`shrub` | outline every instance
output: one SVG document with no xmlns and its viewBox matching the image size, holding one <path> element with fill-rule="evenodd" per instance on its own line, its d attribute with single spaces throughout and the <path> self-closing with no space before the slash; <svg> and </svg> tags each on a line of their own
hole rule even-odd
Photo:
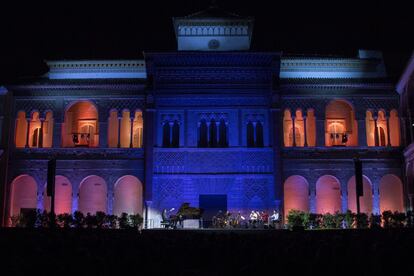
<svg viewBox="0 0 414 276">
<path fill-rule="evenodd" d="M 143 219 L 141 215 L 139 214 L 133 214 L 129 215 L 129 220 L 132 227 L 136 229 L 141 227 L 143 222 Z"/>
<path fill-rule="evenodd" d="M 392 214 L 391 219 L 392 217 L 392 227 L 397 228 L 399 228 L 404 227 L 404 226 L 406 222 L 406 215 L 407 214 L 396 211 Z"/>
<path fill-rule="evenodd" d="M 107 228 L 115 229 L 118 228 L 118 217 L 115 215 L 106 215 L 105 220 L 105 224 Z"/>
<path fill-rule="evenodd" d="M 336 223 L 335 216 L 329 213 L 327 213 L 323 215 L 322 224 L 322 228 L 327 229 L 334 229 L 336 227 Z"/>
<path fill-rule="evenodd" d="M 344 215 L 345 228 L 349 228 L 347 229 L 353 228 L 354 224 L 355 225 L 354 223 L 356 219 L 356 217 L 355 219 L 356 214 L 349 210 L 347 210 L 347 211 Z"/>
<path fill-rule="evenodd" d="M 131 227 L 129 220 L 128 214 L 126 213 L 122 213 L 120 217 L 118 218 L 119 226 L 120 229 L 126 229 Z"/>
<path fill-rule="evenodd" d="M 85 218 L 85 223 L 87 228 L 96 228 L 97 224 L 96 215 L 92 215 L 89 213 L 88 212 Z"/>
<path fill-rule="evenodd" d="M 320 227 L 320 226 L 319 222 L 320 218 L 318 214 L 310 213 L 306 213 L 304 217 L 305 219 L 304 224 L 307 229 L 316 229 Z"/>
<path fill-rule="evenodd" d="M 73 224 L 74 219 L 73 221 L 72 215 L 66 213 L 64 214 L 59 214 L 57 217 L 57 221 L 60 227 L 66 228 L 70 228 Z"/>
<path fill-rule="evenodd" d="M 102 228 L 104 227 L 105 219 L 106 218 L 106 214 L 103 212 L 97 211 L 99 212 L 96 212 L 95 218 L 94 222 L 96 227 L 101 229 Z"/>
<path fill-rule="evenodd" d="M 290 210 L 288 214 L 287 219 L 288 223 L 287 223 L 289 228 L 291 229 L 296 228 L 303 227 L 305 226 L 304 221 L 305 223 L 305 212 L 304 212 L 297 210 Z"/>
<path fill-rule="evenodd" d="M 79 211 L 75 211 L 73 217 L 74 218 L 73 223 L 76 228 L 84 228 L 85 224 L 85 217 L 82 212 Z"/>
<path fill-rule="evenodd" d="M 374 229 L 382 228 L 381 227 L 381 217 L 380 215 L 376 215 L 372 214 L 369 219 L 369 228 Z"/>
<path fill-rule="evenodd" d="M 391 222 L 392 220 L 392 214 L 393 216 L 392 212 L 387 210 L 382 213 L 382 223 L 384 228 L 390 228 L 392 224 Z"/>
<path fill-rule="evenodd" d="M 357 228 L 359 228 L 363 229 L 368 228 L 368 215 L 364 213 L 359 213 L 361 214 L 356 214 L 356 218 Z"/>
<path fill-rule="evenodd" d="M 48 227 L 51 225 L 51 218 L 49 214 L 48 214 L 46 210 L 45 209 L 42 213 L 39 209 L 37 212 L 37 221 L 36 223 L 37 227 L 47 228 Z"/>
</svg>

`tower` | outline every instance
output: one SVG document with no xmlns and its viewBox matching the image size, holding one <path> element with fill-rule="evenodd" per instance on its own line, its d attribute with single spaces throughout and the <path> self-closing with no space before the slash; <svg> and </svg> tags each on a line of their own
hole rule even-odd
<svg viewBox="0 0 414 276">
<path fill-rule="evenodd" d="M 202 11 L 183 17 L 177 17 L 173 18 L 178 50 L 181 51 L 245 51 L 250 49 L 254 19 L 251 17 L 245 17 L 224 11 L 215 5 L 213 5 Z"/>
</svg>

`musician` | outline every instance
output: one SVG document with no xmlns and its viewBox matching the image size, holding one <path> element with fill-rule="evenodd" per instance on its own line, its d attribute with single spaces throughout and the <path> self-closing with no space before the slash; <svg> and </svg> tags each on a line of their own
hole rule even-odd
<svg viewBox="0 0 414 276">
<path fill-rule="evenodd" d="M 249 217 L 249 223 L 252 227 L 256 227 L 257 222 L 258 218 L 258 213 L 256 211 L 252 210 Z"/>
<path fill-rule="evenodd" d="M 267 211 L 262 211 L 261 216 L 262 223 L 266 226 L 268 225 L 269 221 L 269 213 L 268 215 Z"/>
<path fill-rule="evenodd" d="M 279 224 L 280 220 L 280 216 L 278 211 L 274 210 L 273 209 L 273 213 L 270 217 L 270 219 L 271 225 L 275 228 L 279 228 L 277 227 Z"/>
</svg>

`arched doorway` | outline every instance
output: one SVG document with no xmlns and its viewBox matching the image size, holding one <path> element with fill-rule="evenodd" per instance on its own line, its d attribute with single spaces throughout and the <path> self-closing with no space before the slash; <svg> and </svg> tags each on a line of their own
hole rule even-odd
<svg viewBox="0 0 414 276">
<path fill-rule="evenodd" d="M 395 211 L 404 212 L 403 193 L 403 188 L 402 183 L 399 177 L 392 174 L 387 174 L 381 178 L 380 183 L 379 189 L 380 197 L 380 209 L 381 213 L 385 211 L 390 211 L 394 212 Z"/>
<path fill-rule="evenodd" d="M 363 213 L 370 215 L 372 212 L 373 207 L 372 188 L 371 181 L 365 176 L 363 176 L 363 195 L 360 199 L 360 211 Z M 356 183 L 355 176 L 352 176 L 349 180 L 347 185 L 348 197 L 348 210 L 350 210 L 355 213 L 357 212 L 356 201 Z"/>
<path fill-rule="evenodd" d="M 142 184 L 139 179 L 134 176 L 130 175 L 126 175 L 118 179 L 114 187 L 114 201 L 113 214 L 118 216 L 123 213 L 134 214 L 142 214 L 143 201 L 142 200 L 142 193 L 143 189 Z"/>
<path fill-rule="evenodd" d="M 18 215 L 26 209 L 36 209 L 37 205 L 37 184 L 34 178 L 28 175 L 20 175 L 13 180 L 11 187 L 11 206 L 10 213 L 12 217 Z"/>
<path fill-rule="evenodd" d="M 86 215 L 87 213 L 94 214 L 99 211 L 107 213 L 107 185 L 104 179 L 96 175 L 92 175 L 87 177 L 81 182 L 79 190 L 79 211 Z"/>
<path fill-rule="evenodd" d="M 341 210 L 341 196 L 340 185 L 339 180 L 335 177 L 330 175 L 326 175 L 319 178 L 316 184 L 316 212 L 320 214 L 329 213 L 333 214 L 334 213 Z"/>
<path fill-rule="evenodd" d="M 97 147 L 99 143 L 98 112 L 96 107 L 92 103 L 88 101 L 80 101 L 73 104 L 66 110 L 64 123 L 62 126 L 62 131 L 63 147 Z"/>
<path fill-rule="evenodd" d="M 304 177 L 298 175 L 294 175 L 287 178 L 284 183 L 284 212 L 286 217 L 290 210 L 298 210 L 308 212 L 309 210 L 309 187 L 308 183 Z"/>
<path fill-rule="evenodd" d="M 343 100 L 334 100 L 329 103 L 326 108 L 326 113 L 325 117 L 326 123 L 325 146 L 358 146 L 357 129 L 357 123 L 355 119 L 354 109 L 349 103 Z"/>
<path fill-rule="evenodd" d="M 72 186 L 70 182 L 65 176 L 57 175 L 55 179 L 55 214 L 59 215 L 60 214 L 66 214 L 64 213 L 71 214 L 72 212 Z M 51 198 L 47 195 L 46 190 L 46 186 L 45 184 L 44 198 L 43 202 L 44 210 L 50 213 L 51 205 Z"/>
</svg>

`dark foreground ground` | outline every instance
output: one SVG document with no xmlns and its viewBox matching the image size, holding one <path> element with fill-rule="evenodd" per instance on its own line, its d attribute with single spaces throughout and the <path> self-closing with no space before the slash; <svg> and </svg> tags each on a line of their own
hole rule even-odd
<svg viewBox="0 0 414 276">
<path fill-rule="evenodd" d="M 294 232 L 279 230 L 241 230 L 237 231 L 211 230 L 188 231 L 184 230 L 148 230 L 141 233 L 123 230 L 72 229 L 55 231 L 36 229 L 17 229 L 5 228 L 0 230 L 1 275 L 8 275 L 122 275 L 292 275 L 296 272 L 306 275 L 383 275 L 390 272 L 392 276 L 402 275 L 401 271 L 412 270 L 407 275 L 414 275 L 414 229 L 347 230 L 334 230 Z"/>
</svg>

